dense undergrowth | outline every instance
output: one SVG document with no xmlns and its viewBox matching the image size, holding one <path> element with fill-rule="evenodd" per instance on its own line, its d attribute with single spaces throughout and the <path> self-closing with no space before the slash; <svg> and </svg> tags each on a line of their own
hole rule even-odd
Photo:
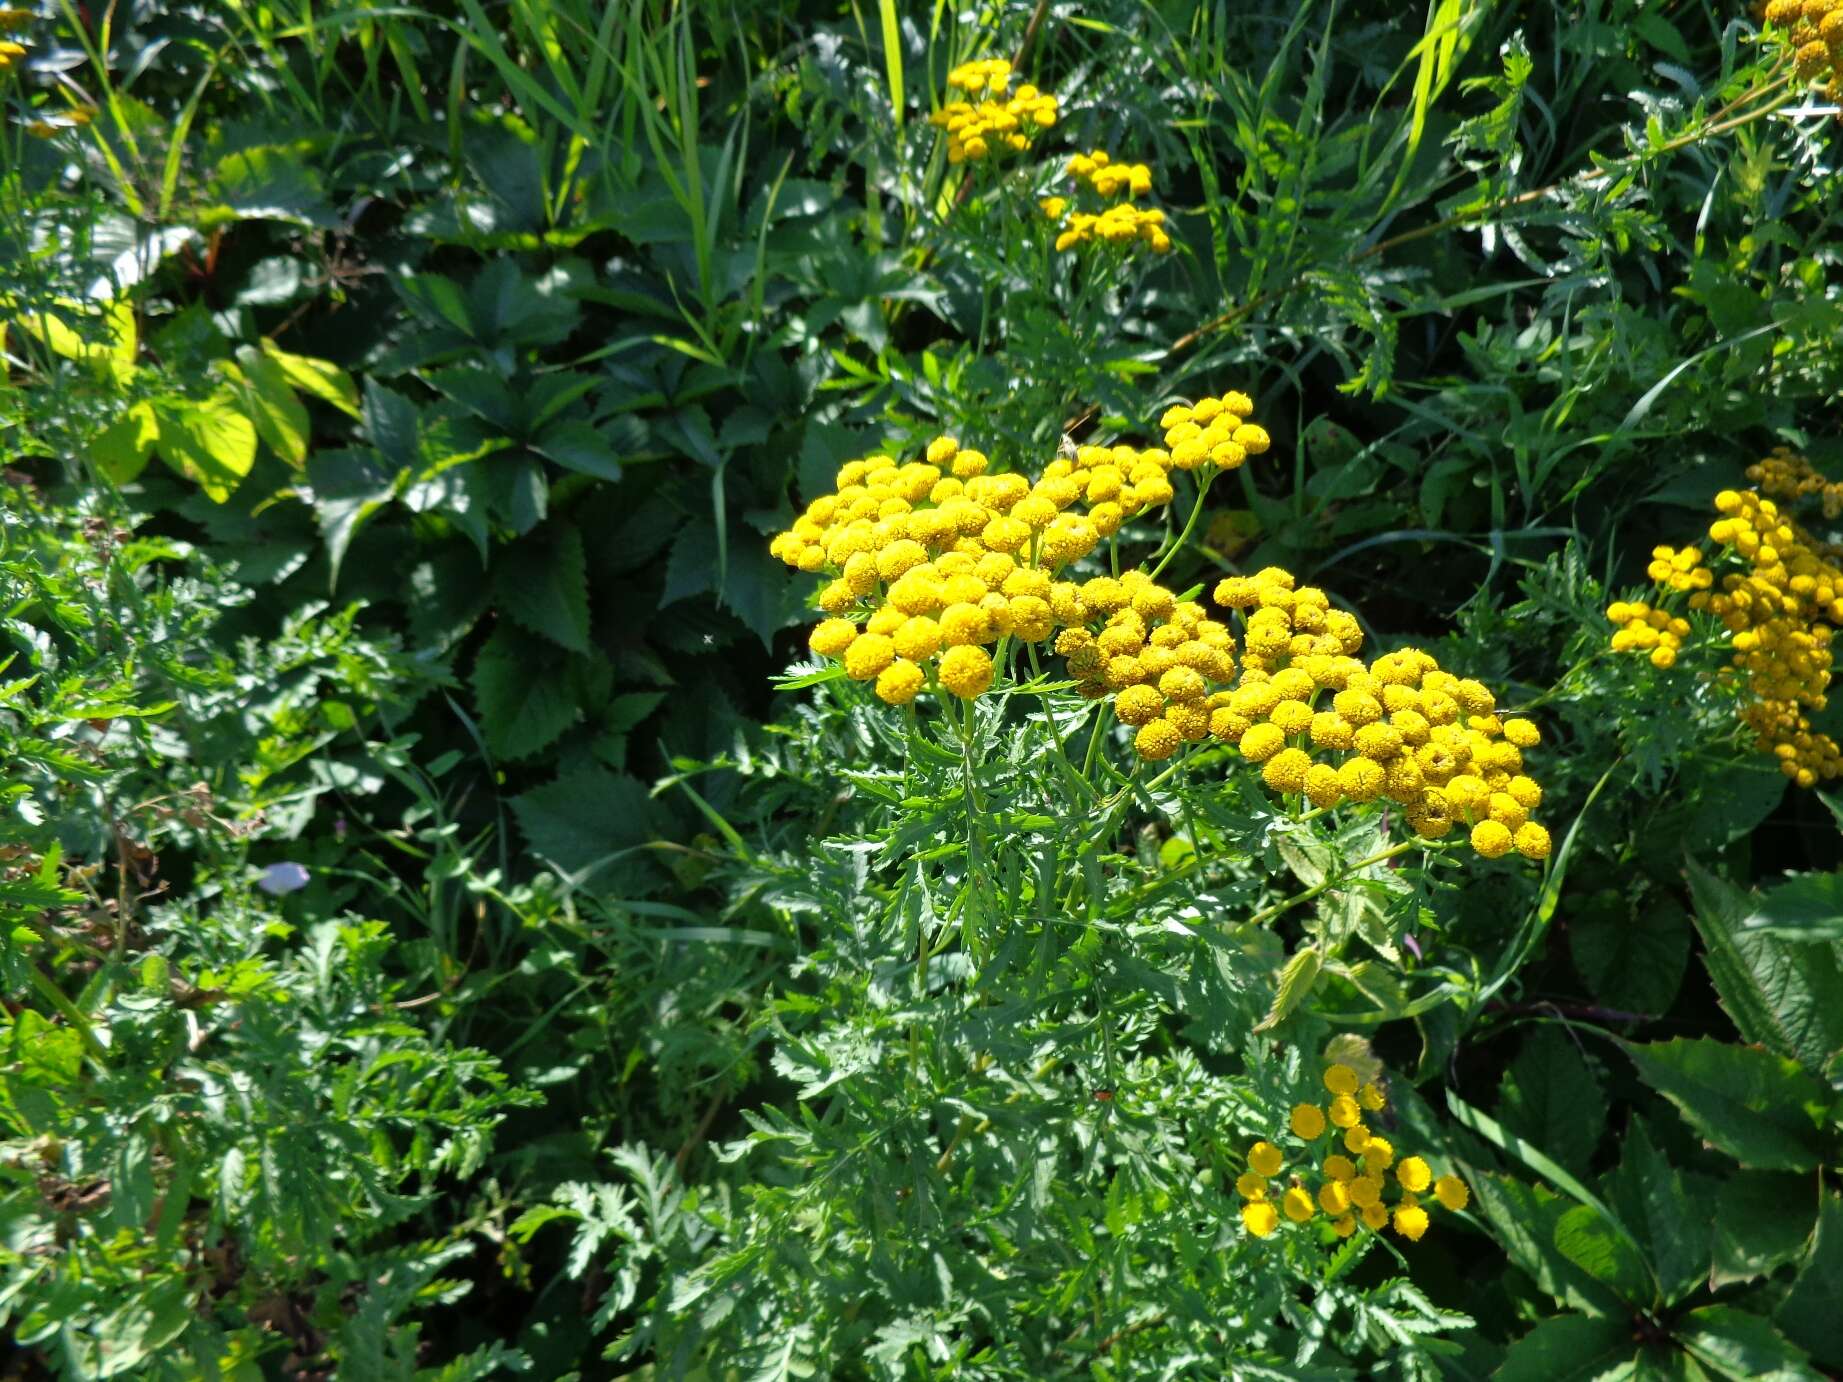
<svg viewBox="0 0 1843 1382">
<path fill-rule="evenodd" d="M 1022 3 L 977 8 L 849 3 L 58 4 L 0 9 L 3 519 L 0 840 L 0 1311 L 17 1377 L 1816 1377 L 1843 1369 L 1830 1312 L 1843 1291 L 1843 897 L 1829 640 L 1843 613 L 1839 560 L 1838 15 L 1828 0 L 1745 13 L 1706 5 Z"/>
</svg>

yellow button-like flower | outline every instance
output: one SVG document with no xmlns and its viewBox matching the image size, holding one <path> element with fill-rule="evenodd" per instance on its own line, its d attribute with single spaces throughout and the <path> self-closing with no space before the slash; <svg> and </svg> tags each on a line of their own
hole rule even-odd
<svg viewBox="0 0 1843 1382">
<path fill-rule="evenodd" d="M 1379 1174 L 1390 1167 L 1394 1160 L 1394 1150 L 1391 1143 L 1386 1139 L 1372 1135 L 1366 1143 L 1361 1153 L 1366 1167 L 1371 1174 Z"/>
<path fill-rule="evenodd" d="M 899 706 L 911 703 L 922 689 L 925 679 L 922 670 L 914 662 L 899 660 L 894 662 L 880 673 L 876 681 L 875 692 L 878 697 L 888 704 Z"/>
<path fill-rule="evenodd" d="M 1425 1210 L 1416 1205 L 1403 1205 L 1396 1208 L 1393 1217 L 1393 1225 L 1396 1232 L 1411 1241 L 1418 1241 L 1424 1234 L 1429 1224 L 1428 1216 Z"/>
<path fill-rule="evenodd" d="M 1273 1144 L 1263 1140 L 1255 1143 L 1249 1150 L 1248 1161 L 1251 1168 L 1264 1177 L 1272 1177 L 1278 1175 L 1284 1163 L 1280 1149 Z"/>
<path fill-rule="evenodd" d="M 1323 1167 L 1325 1174 L 1333 1179 L 1341 1181 L 1350 1181 L 1356 1177 L 1356 1169 L 1354 1163 L 1348 1158 L 1340 1154 L 1332 1154 L 1326 1158 Z"/>
<path fill-rule="evenodd" d="M 1498 821 L 1488 819 L 1478 822 L 1472 829 L 1470 835 L 1471 844 L 1477 852 L 1487 858 L 1499 858 L 1513 849 L 1514 838 L 1510 829 Z"/>
<path fill-rule="evenodd" d="M 1364 1207 L 1361 1212 L 1361 1218 L 1363 1223 L 1372 1230 L 1381 1230 L 1389 1223 L 1389 1212 L 1386 1206 L 1376 1203 Z"/>
<path fill-rule="evenodd" d="M 853 680 L 868 681 L 877 677 L 895 659 L 895 651 L 891 639 L 882 635 L 866 632 L 854 639 L 844 652 L 844 664 L 847 675 Z"/>
<path fill-rule="evenodd" d="M 1352 1203 L 1347 1186 L 1344 1182 L 1334 1179 L 1326 1181 L 1321 1187 L 1318 1196 L 1318 1204 L 1325 1214 L 1334 1218 L 1347 1212 Z"/>
<path fill-rule="evenodd" d="M 1326 1068 L 1322 1077 L 1326 1089 L 1334 1095 L 1357 1095 L 1359 1087 L 1359 1080 L 1355 1071 L 1349 1066 L 1339 1063 L 1334 1063 Z"/>
<path fill-rule="evenodd" d="M 1326 1128 L 1326 1120 L 1323 1112 L 1315 1105 L 1301 1103 L 1293 1107 L 1290 1117 L 1290 1126 L 1295 1135 L 1306 1141 L 1314 1140 L 1323 1134 Z"/>
<path fill-rule="evenodd" d="M 1339 1128 L 1352 1129 L 1361 1122 L 1361 1110 L 1356 1100 L 1348 1095 L 1341 1094 L 1332 1100 L 1329 1110 L 1330 1121 Z"/>
<path fill-rule="evenodd" d="M 1383 1183 L 1377 1176 L 1365 1175 L 1351 1179 L 1346 1185 L 1352 1203 L 1365 1210 L 1380 1203 L 1383 1190 Z"/>
<path fill-rule="evenodd" d="M 1345 1131 L 1343 1143 L 1347 1151 L 1353 1154 L 1361 1154 L 1370 1140 L 1371 1135 L 1366 1126 L 1359 1124 Z"/>
<path fill-rule="evenodd" d="M 1515 832 L 1513 842 L 1518 852 L 1525 857 L 1534 860 L 1540 860 L 1549 857 L 1552 845 L 1549 833 L 1542 825 L 1532 821 L 1523 824 Z"/>
<path fill-rule="evenodd" d="M 992 660 L 983 648 L 971 645 L 950 648 L 941 658 L 938 675 L 942 685 L 955 695 L 965 699 L 972 699 L 986 691 L 992 684 L 994 672 Z"/>
<path fill-rule="evenodd" d="M 1303 1223 L 1313 1217 L 1316 1207 L 1310 1194 L 1301 1187 L 1296 1186 L 1287 1190 L 1282 1199 L 1282 1208 L 1287 1218 L 1296 1223 Z"/>
<path fill-rule="evenodd" d="M 1258 1238 L 1264 1238 L 1272 1234 L 1278 1226 L 1278 1215 L 1273 1205 L 1267 1200 L 1245 1202 L 1241 1210 L 1241 1220 L 1247 1232 Z"/>
<path fill-rule="evenodd" d="M 1365 1083 L 1358 1093 L 1358 1101 L 1363 1108 L 1372 1112 L 1380 1111 L 1386 1107 L 1386 1097 L 1380 1086 L 1374 1083 Z"/>
<path fill-rule="evenodd" d="M 1242 1173 L 1237 1179 L 1236 1184 L 1237 1193 L 1245 1200 L 1260 1200 L 1266 1198 L 1268 1187 L 1267 1179 L 1255 1171 L 1251 1170 Z"/>
<path fill-rule="evenodd" d="M 1346 1213 L 1334 1221 L 1332 1226 L 1336 1234 L 1340 1239 L 1350 1237 L 1355 1232 L 1357 1221 L 1353 1215 Z"/>
<path fill-rule="evenodd" d="M 836 657 L 844 653 L 858 637 L 859 627 L 849 620 L 841 618 L 829 618 L 816 625 L 809 634 L 809 646 L 814 652 L 824 656 Z"/>
<path fill-rule="evenodd" d="M 1432 1180 L 1430 1168 L 1424 1159 L 1418 1156 L 1410 1156 L 1401 1160 L 1395 1169 L 1396 1176 L 1404 1190 L 1416 1194 L 1426 1191 Z"/>
<path fill-rule="evenodd" d="M 1434 1193 L 1440 1204 L 1450 1211 L 1457 1212 L 1464 1209 L 1469 1202 L 1469 1189 L 1459 1177 L 1450 1174 L 1439 1177 L 1434 1184 Z"/>
</svg>

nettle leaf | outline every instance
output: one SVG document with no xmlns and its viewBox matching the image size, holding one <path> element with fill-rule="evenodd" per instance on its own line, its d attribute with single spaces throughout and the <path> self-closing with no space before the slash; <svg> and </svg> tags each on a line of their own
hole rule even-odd
<svg viewBox="0 0 1843 1382">
<path fill-rule="evenodd" d="M 716 585 L 718 542 L 714 526 L 707 521 L 696 521 L 683 526 L 673 544 L 667 560 L 660 607 L 665 607 L 691 596 L 714 590 Z"/>
<path fill-rule="evenodd" d="M 1680 987 L 1690 953 L 1691 928 L 1682 907 L 1672 899 L 1660 898 L 1634 913 L 1621 904 L 1601 909 L 1588 908 L 1568 927 L 1571 959 L 1597 1001 L 1611 1009 L 1659 1016 L 1670 1008 Z"/>
<path fill-rule="evenodd" d="M 508 759 L 526 758 L 552 743 L 580 717 L 581 710 L 559 665 L 560 656 L 554 647 L 503 621 L 479 652 L 472 676 L 479 719 L 493 753 Z"/>
<path fill-rule="evenodd" d="M 1713 1223 L 1713 1261 L 1710 1280 L 1714 1288 L 1763 1276 L 1797 1257 L 1809 1239 L 1817 1217 L 1807 1177 L 1781 1172 L 1740 1171 L 1724 1179 L 1717 1194 L 1717 1210 Z"/>
<path fill-rule="evenodd" d="M 1809 1367 L 1807 1355 L 1784 1337 L 1764 1318 L 1734 1306 L 1710 1305 L 1689 1312 L 1675 1323 L 1672 1333 L 1684 1349 L 1701 1364 L 1736 1382 L 1819 1382 L 1819 1374 Z"/>
<path fill-rule="evenodd" d="M 555 781 L 513 799 L 512 808 L 532 849 L 568 873 L 579 873 L 643 843 L 652 833 L 652 802 L 646 786 L 634 777 L 612 773 L 592 763 L 577 763 L 565 769 Z"/>
<path fill-rule="evenodd" d="M 1505 1075 L 1500 1090 L 1498 1114 L 1501 1123 L 1576 1174 L 1583 1174 L 1605 1128 L 1607 1107 L 1599 1082 L 1570 1038 L 1558 1027 L 1546 1026 L 1531 1034 Z"/>
<path fill-rule="evenodd" d="M 1843 1047 L 1843 967 L 1832 944 L 1788 940 L 1752 925 L 1760 904 L 1753 898 L 1690 861 L 1685 864 L 1695 907 L 1695 924 L 1705 943 L 1704 961 L 1723 1007 L 1744 1039 L 1796 1060 L 1812 1070 L 1821 1070 L 1830 1055 Z"/>
<path fill-rule="evenodd" d="M 1269 1011 L 1253 1029 L 1257 1032 L 1271 1030 L 1285 1020 L 1314 990 L 1322 967 L 1322 956 L 1316 947 L 1309 945 L 1302 947 L 1289 959 L 1280 976 Z"/>
<path fill-rule="evenodd" d="M 1616 1292 L 1625 1301 L 1641 1306 L 1653 1301 L 1657 1293 L 1651 1272 L 1636 1246 L 1603 1214 L 1591 1205 L 1576 1205 L 1561 1215 L 1554 1228 L 1554 1244 L 1567 1259 Z"/>
<path fill-rule="evenodd" d="M 235 394 L 227 387 L 204 399 L 165 399 L 156 405 L 161 457 L 176 471 L 195 482 L 212 502 L 224 503 L 249 472 L 254 462 L 257 442 L 256 428 L 241 408 Z"/>
<path fill-rule="evenodd" d="M 756 634 L 765 649 L 771 648 L 773 636 L 786 624 L 793 613 L 788 568 L 768 553 L 765 543 L 746 542 L 732 548 L 719 601 Z"/>
<path fill-rule="evenodd" d="M 1826 1147 L 1818 1125 L 1830 1103 L 1828 1091 L 1793 1061 L 1753 1047 L 1736 1046 L 1701 1037 L 1648 1044 L 1623 1043 L 1644 1080 L 1676 1106 L 1693 1129 L 1712 1145 L 1747 1166 L 1763 1169 L 1809 1170 L 1823 1163 Z"/>
<path fill-rule="evenodd" d="M 592 424 L 579 419 L 561 421 L 550 426 L 532 446 L 535 451 L 565 468 L 612 482 L 621 480 L 623 472 L 617 452 Z"/>
<path fill-rule="evenodd" d="M 503 612 L 526 629 L 539 633 L 574 652 L 589 652 L 590 610 L 586 559 L 581 535 L 573 525 L 558 522 L 536 530 L 503 550 L 494 568 L 495 597 Z"/>
<path fill-rule="evenodd" d="M 1657 1150 L 1642 1119 L 1634 1118 L 1625 1137 L 1620 1164 L 1605 1182 L 1607 1193 L 1616 1211 L 1645 1248 L 1667 1306 L 1688 1296 L 1709 1269 L 1711 1253 L 1710 1220 L 1691 1203 L 1681 1176 Z"/>
<path fill-rule="evenodd" d="M 1529 1185 L 1510 1177 L 1486 1172 L 1472 1177 L 1473 1188 L 1480 1206 L 1512 1260 L 1532 1276 L 1539 1288 L 1563 1305 L 1623 1325 L 1631 1310 L 1618 1296 L 1556 1247 L 1556 1229 L 1575 1202 L 1538 1185 Z"/>
<path fill-rule="evenodd" d="M 357 531 L 374 515 L 392 501 L 396 493 L 398 478 L 375 451 L 352 449 L 317 452 L 306 464 L 315 518 L 327 547 L 332 580 L 336 583 L 343 559 Z"/>
<path fill-rule="evenodd" d="M 1838 1311 L 1843 1305 L 1843 1198 L 1833 1190 L 1824 1195 L 1815 1240 L 1775 1318 L 1791 1341 L 1805 1347 L 1820 1363 L 1843 1370 L 1843 1328 L 1839 1328 Z"/>
<path fill-rule="evenodd" d="M 1748 930 L 1772 934 L 1794 941 L 1843 941 L 1843 872 L 1798 874 L 1765 892 L 1744 924 Z"/>
<path fill-rule="evenodd" d="M 1624 1322 L 1576 1315 L 1566 1315 L 1544 1321 L 1513 1344 L 1492 1377 L 1495 1382 L 1590 1382 L 1631 1366 L 1638 1350 Z"/>
<path fill-rule="evenodd" d="M 249 147 L 227 155 L 215 167 L 211 187 L 223 204 L 205 210 L 200 223 L 208 227 L 225 220 L 278 220 L 319 229 L 331 229 L 339 226 L 339 217 L 325 196 L 316 173 L 284 147 Z"/>
</svg>

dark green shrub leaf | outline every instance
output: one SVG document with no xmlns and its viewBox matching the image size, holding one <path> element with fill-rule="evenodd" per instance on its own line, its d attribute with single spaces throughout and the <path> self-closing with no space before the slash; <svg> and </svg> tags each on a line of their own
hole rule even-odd
<svg viewBox="0 0 1843 1382">
<path fill-rule="evenodd" d="M 1717 1210 L 1713 1227 L 1713 1261 L 1710 1283 L 1716 1287 L 1765 1275 L 1797 1256 L 1811 1235 L 1816 1215 L 1808 1178 L 1781 1172 L 1740 1171 L 1723 1181 L 1717 1194 Z"/>
<path fill-rule="evenodd" d="M 577 764 L 565 770 L 554 782 L 514 798 L 512 808 L 532 849 L 566 872 L 578 873 L 642 843 L 651 833 L 652 806 L 646 786 L 633 777 L 612 773 L 592 764 Z"/>
<path fill-rule="evenodd" d="M 1566 1315 L 1544 1321 L 1513 1344 L 1501 1365 L 1492 1375 L 1496 1382 L 1589 1382 L 1630 1367 L 1637 1350 L 1629 1330 L 1621 1322 L 1578 1315 Z"/>
<path fill-rule="evenodd" d="M 1620 1163 L 1605 1182 L 1608 1199 L 1645 1252 L 1667 1306 L 1687 1296 L 1708 1271 L 1711 1252 L 1709 1219 L 1690 1199 L 1681 1176 L 1657 1150 L 1642 1119 L 1634 1117 L 1626 1134 Z"/>
<path fill-rule="evenodd" d="M 576 652 L 589 652 L 590 611 L 586 562 L 581 535 L 573 525 L 557 523 L 532 532 L 503 551 L 493 570 L 496 599 L 505 613 L 522 626 Z"/>
<path fill-rule="evenodd" d="M 1557 1228 L 1575 1203 L 1541 1186 L 1526 1184 L 1511 1177 L 1485 1173 L 1472 1178 L 1472 1188 L 1479 1204 L 1511 1259 L 1534 1279 L 1539 1288 L 1564 1305 L 1596 1317 L 1623 1322 L 1630 1309 L 1618 1296 L 1557 1248 Z"/>
<path fill-rule="evenodd" d="M 1621 898 L 1605 908 L 1586 907 L 1574 917 L 1569 929 L 1570 957 L 1596 999 L 1609 1008 L 1649 1015 L 1661 1014 L 1670 1008 L 1680 987 L 1689 956 L 1691 931 L 1682 908 L 1669 898 L 1656 899 L 1640 911 L 1630 911 Z"/>
<path fill-rule="evenodd" d="M 503 622 L 479 652 L 472 675 L 477 707 L 484 734 L 494 753 L 509 759 L 525 758 L 552 743 L 579 718 L 580 710 L 556 664 L 559 655 L 547 645 Z"/>
<path fill-rule="evenodd" d="M 1828 1092 L 1794 1062 L 1762 1050 L 1700 1038 L 1649 1044 L 1625 1043 L 1642 1077 L 1676 1106 L 1687 1121 L 1707 1142 L 1746 1165 L 1761 1169 L 1805 1170 L 1819 1165 L 1824 1157 L 1824 1142 L 1818 1131 L 1819 1119 L 1830 1104 Z"/>
<path fill-rule="evenodd" d="M 1843 1320 L 1839 1320 L 1839 1310 L 1843 1310 L 1843 1199 L 1833 1190 L 1824 1195 L 1815 1240 L 1775 1318 L 1789 1338 L 1810 1351 L 1814 1359 L 1833 1368 L 1843 1369 Z"/>
<path fill-rule="evenodd" d="M 1636 1247 L 1598 1210 L 1588 1205 L 1576 1205 L 1561 1215 L 1554 1228 L 1554 1243 L 1560 1252 L 1589 1275 L 1613 1289 L 1625 1301 L 1641 1306 L 1651 1302 L 1657 1293 L 1650 1270 Z"/>
<path fill-rule="evenodd" d="M 1673 1332 L 1687 1353 L 1718 1374 L 1742 1382 L 1806 1382 L 1819 1382 L 1819 1374 L 1809 1367 L 1806 1355 L 1777 1332 L 1767 1320 L 1742 1309 L 1724 1305 L 1711 1305 L 1690 1312 L 1678 1322 Z"/>
<path fill-rule="evenodd" d="M 1531 1034 L 1505 1076 L 1500 1089 L 1498 1117 L 1505 1128 L 1536 1146 L 1573 1173 L 1582 1176 L 1605 1128 L 1607 1105 L 1599 1083 L 1569 1036 L 1555 1026 L 1545 1026 Z"/>
<path fill-rule="evenodd" d="M 1691 861 L 1685 864 L 1695 906 L 1695 922 L 1705 944 L 1704 960 L 1722 1004 L 1742 1037 L 1819 1071 L 1828 1057 L 1843 1046 L 1843 970 L 1831 945 L 1786 940 L 1752 925 L 1763 904 Z"/>
<path fill-rule="evenodd" d="M 203 399 L 167 399 L 157 404 L 160 452 L 171 467 L 195 483 L 213 502 L 224 503 L 248 474 L 256 456 L 257 429 L 239 406 L 234 394 L 227 387 Z"/>
</svg>

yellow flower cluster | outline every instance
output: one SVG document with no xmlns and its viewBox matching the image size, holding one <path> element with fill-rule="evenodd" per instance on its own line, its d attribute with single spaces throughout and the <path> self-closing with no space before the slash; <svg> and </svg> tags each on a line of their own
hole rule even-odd
<svg viewBox="0 0 1843 1382">
<path fill-rule="evenodd" d="M 1059 232 L 1055 243 L 1058 253 L 1091 243 L 1103 243 L 1121 245 L 1143 242 L 1160 254 L 1169 251 L 1172 243 L 1166 230 L 1164 212 L 1157 208 L 1138 208 L 1126 203 L 1120 203 L 1098 214 L 1079 212 L 1071 213 Z M 1052 219 L 1061 219 L 1059 211 Z M 1051 204 L 1061 199 L 1048 199 Z"/>
<path fill-rule="evenodd" d="M 1254 1237 L 1265 1238 L 1277 1230 L 1282 1215 L 1294 1224 L 1306 1224 L 1322 1212 L 1339 1238 L 1354 1235 L 1359 1224 L 1375 1232 L 1391 1225 L 1398 1235 L 1418 1242 L 1431 1222 L 1422 1198 L 1430 1189 L 1436 1202 L 1454 1213 L 1465 1208 L 1471 1198 L 1463 1179 L 1449 1174 L 1435 1178 L 1428 1163 L 1418 1155 L 1396 1159 L 1393 1143 L 1368 1129 L 1363 1114 L 1382 1112 L 1387 1099 L 1378 1085 L 1361 1082 L 1351 1066 L 1331 1064 L 1322 1077 L 1331 1098 L 1328 1106 L 1301 1103 L 1292 1109 L 1288 1126 L 1311 1160 L 1320 1160 L 1316 1186 L 1296 1172 L 1274 1202 L 1271 1181 L 1282 1173 L 1287 1159 L 1279 1146 L 1266 1141 L 1255 1142 L 1248 1152 L 1248 1169 L 1236 1181 L 1244 1229 Z M 1343 1152 L 1313 1146 L 1335 1127 Z M 1386 1202 L 1391 1174 L 1398 1194 L 1392 1210 Z"/>
<path fill-rule="evenodd" d="M 1148 165 L 1114 162 L 1106 151 L 1097 149 L 1089 153 L 1072 155 L 1066 171 L 1079 182 L 1088 186 L 1101 197 L 1110 199 L 1121 194 L 1131 197 L 1150 194 L 1151 176 Z"/>
<path fill-rule="evenodd" d="M 12 41 L 0 40 L 0 71 L 7 69 L 24 57 L 27 51 L 25 47 Z"/>
<path fill-rule="evenodd" d="M 1008 95 L 1013 65 L 1001 58 L 966 63 L 949 72 L 948 83 L 978 100 L 959 99 L 949 102 L 930 117 L 931 123 L 947 131 L 949 163 L 978 162 L 997 146 L 1023 152 L 1037 131 L 1055 126 L 1057 115 L 1057 98 L 1029 84 L 1021 84 L 1014 94 Z"/>
<path fill-rule="evenodd" d="M 1843 489 L 1823 479 L 1803 458 L 1782 448 L 1747 471 L 1757 488 L 1718 493 L 1709 537 L 1735 557 L 1737 569 L 1722 576 L 1718 592 L 1695 550 L 1657 549 L 1647 573 L 1669 593 L 1689 590 L 1688 609 L 1713 615 L 1728 630 L 1732 669 L 1746 686 L 1747 700 L 1738 713 L 1786 776 L 1805 787 L 1843 775 L 1843 753 L 1831 737 L 1814 729 L 1808 715 L 1825 709 L 1831 672 L 1833 627 L 1843 622 L 1843 570 L 1834 551 L 1797 524 L 1791 506 L 1816 495 L 1828 513 L 1843 500 Z M 1606 614 L 1619 628 L 1610 645 L 1616 650 L 1648 651 L 1655 666 L 1671 666 L 1690 627 L 1686 620 L 1641 603 L 1614 602 Z"/>
<path fill-rule="evenodd" d="M 1151 175 L 1148 165 L 1116 162 L 1104 150 L 1074 155 L 1066 166 L 1070 176 L 1105 200 L 1123 194 L 1129 199 L 1097 212 L 1071 211 L 1068 197 L 1048 197 L 1040 203 L 1043 212 L 1059 227 L 1055 247 L 1059 253 L 1096 243 L 1126 246 L 1141 242 L 1161 254 L 1172 247 L 1164 212 L 1156 208 L 1139 208 L 1128 204 L 1131 198 L 1151 193 Z"/>
<path fill-rule="evenodd" d="M 1831 101 L 1843 101 L 1843 0 L 1770 0 L 1765 9 L 1765 19 L 1776 30 L 1780 30 L 1792 49 L 1797 75 L 1808 81 L 1825 81 L 1824 93 Z"/>
<path fill-rule="evenodd" d="M 1090 552 L 1129 518 L 1172 501 L 1172 456 L 1162 449 L 1087 446 L 1047 464 L 1034 484 L 1015 473 L 987 474 L 988 458 L 943 436 L 928 445 L 925 460 L 902 465 L 883 455 L 849 462 L 838 471 L 836 492 L 818 497 L 770 546 L 771 553 L 797 570 L 830 575 L 818 598 L 829 617 L 814 628 L 809 641 L 815 653 L 841 659 L 849 677 L 876 682 L 877 695 L 891 704 L 907 704 L 933 679 L 955 695 L 971 699 L 990 687 L 994 670 L 986 647 L 1005 637 L 1036 644 L 1089 617 L 1078 585 L 1056 575 Z"/>
<path fill-rule="evenodd" d="M 1675 664 L 1684 638 L 1690 635 L 1691 627 L 1687 620 L 1641 602 L 1615 601 L 1606 608 L 1606 616 L 1616 630 L 1610 642 L 1612 651 L 1646 651 L 1653 666 L 1666 670 Z"/>
<path fill-rule="evenodd" d="M 1438 838 L 1464 822 L 1475 850 L 1492 859 L 1513 851 L 1540 860 L 1552 850 L 1548 831 L 1529 817 L 1542 800 L 1542 788 L 1523 772 L 1522 750 L 1540 743 L 1538 727 L 1526 719 L 1500 719 L 1488 688 L 1441 670 L 1430 654 L 1410 648 L 1361 663 L 1362 631 L 1354 615 L 1330 608 L 1329 596 L 1274 567 L 1250 577 L 1228 577 L 1213 592 L 1216 603 L 1240 614 L 1244 628 L 1239 678 L 1232 630 L 1138 573 L 1091 579 L 1078 588 L 1080 613 L 1056 640 L 1081 693 L 1091 699 L 1113 694 L 1115 715 L 1136 730 L 1134 745 L 1141 758 L 1159 762 L 1208 735 L 1237 746 L 1245 759 L 1260 765 L 1266 786 L 1284 795 L 1302 794 L 1317 808 L 1390 799 L 1423 837 Z"/>
</svg>

